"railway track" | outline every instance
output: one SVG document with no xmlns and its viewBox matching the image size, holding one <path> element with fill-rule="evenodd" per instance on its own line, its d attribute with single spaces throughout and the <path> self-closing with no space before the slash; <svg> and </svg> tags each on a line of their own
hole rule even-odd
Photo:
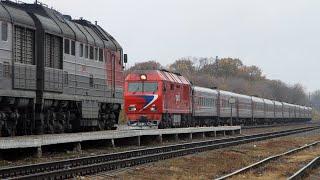
<svg viewBox="0 0 320 180">
<path fill-rule="evenodd" d="M 299 123 L 286 123 L 278 124 L 264 125 L 248 126 L 241 126 L 241 129 L 257 129 L 278 127 L 291 126 L 307 125 L 320 125 L 320 123 L 318 122 L 299 122 L 301 123 L 297 122 Z"/>
<path fill-rule="evenodd" d="M 191 154 L 216 149 L 231 146 L 274 138 L 299 133 L 315 130 L 320 128 L 320 126 L 313 127 L 307 127 L 275 132 L 263 133 L 251 135 L 220 139 L 186 143 L 135 150 L 109 154 L 92 156 L 80 158 L 44 163 L 6 168 L 0 169 L 0 179 L 61 179 L 70 178 L 78 176 L 82 176 L 107 171 L 130 167 L 143 164 Z"/>
<path fill-rule="evenodd" d="M 288 180 L 300 180 L 311 175 L 312 175 L 312 171 L 315 169 L 318 169 L 320 166 L 320 156 L 319 156 L 315 158 L 311 161 L 305 166 L 303 167 L 290 177 L 289 176 Z M 320 178 L 320 174 L 318 171 L 317 177 L 316 177 L 313 179 Z"/>
<path fill-rule="evenodd" d="M 320 145 L 320 141 L 316 141 L 316 142 L 293 149 L 290 150 L 286 152 L 268 157 L 262 160 L 250 165 L 240 169 L 228 174 L 214 180 L 223 180 L 231 178 L 236 176 L 259 168 L 271 162 L 279 159 L 293 154 L 317 145 Z M 320 163 L 320 157 L 317 158 L 319 159 L 315 159 L 306 166 L 296 173 L 291 177 L 288 179 L 297 180 L 298 180 L 302 178 L 307 172 L 308 171 L 313 168 Z"/>
</svg>

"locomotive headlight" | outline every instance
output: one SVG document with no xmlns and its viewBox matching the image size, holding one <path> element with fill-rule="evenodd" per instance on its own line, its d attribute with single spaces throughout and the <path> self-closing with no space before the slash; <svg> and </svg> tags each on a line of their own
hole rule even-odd
<svg viewBox="0 0 320 180">
<path fill-rule="evenodd" d="M 131 111 L 136 111 L 136 109 L 135 105 L 129 105 L 128 110 Z"/>
<path fill-rule="evenodd" d="M 150 109 L 150 111 L 155 112 L 157 111 L 157 108 L 154 104 Z"/>
<path fill-rule="evenodd" d="M 143 74 L 141 76 L 140 74 L 140 79 L 143 80 L 147 80 L 147 75 Z"/>
</svg>

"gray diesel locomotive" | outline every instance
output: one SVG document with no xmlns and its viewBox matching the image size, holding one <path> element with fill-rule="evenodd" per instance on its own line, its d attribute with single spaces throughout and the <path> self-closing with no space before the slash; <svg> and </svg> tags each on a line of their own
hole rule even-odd
<svg viewBox="0 0 320 180">
<path fill-rule="evenodd" d="M 74 20 L 69 16 L 63 15 L 57 11 L 39 3 L 31 4 L 10 2 L 2 0 L 0 4 L 0 136 L 8 136 L 32 134 L 71 132 L 94 130 L 113 129 L 118 122 L 118 117 L 123 101 L 123 65 L 124 61 L 122 48 L 115 39 L 97 24 L 93 24 L 83 19 Z"/>
</svg>

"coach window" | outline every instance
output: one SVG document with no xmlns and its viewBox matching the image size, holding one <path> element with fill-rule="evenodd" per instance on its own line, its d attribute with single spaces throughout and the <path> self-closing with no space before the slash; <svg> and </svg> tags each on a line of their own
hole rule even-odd
<svg viewBox="0 0 320 180">
<path fill-rule="evenodd" d="M 102 62 L 103 62 L 103 49 L 99 48 L 99 61 Z"/>
<path fill-rule="evenodd" d="M 69 39 L 65 39 L 64 42 L 64 47 L 65 45 L 64 50 L 65 54 L 70 54 L 70 40 Z"/>
<path fill-rule="evenodd" d="M 174 90 L 174 84 L 170 84 L 170 89 L 173 90 Z"/>
<path fill-rule="evenodd" d="M 2 41 L 7 41 L 8 39 L 8 24 L 6 22 L 2 22 L 1 26 L 2 34 Z"/>
<path fill-rule="evenodd" d="M 90 46 L 89 55 L 89 57 L 92 61 L 94 58 L 94 50 L 93 46 Z"/>
<path fill-rule="evenodd" d="M 86 45 L 85 48 L 85 58 L 88 58 L 88 45 Z"/>
<path fill-rule="evenodd" d="M 81 57 L 83 57 L 84 53 L 83 48 L 84 48 L 83 44 L 80 44 L 79 48 L 80 56 Z"/>
<path fill-rule="evenodd" d="M 98 60 L 98 48 L 95 48 L 94 53 L 95 58 L 93 59 Z"/>
<path fill-rule="evenodd" d="M 75 41 L 71 41 L 71 55 L 75 56 Z"/>
</svg>

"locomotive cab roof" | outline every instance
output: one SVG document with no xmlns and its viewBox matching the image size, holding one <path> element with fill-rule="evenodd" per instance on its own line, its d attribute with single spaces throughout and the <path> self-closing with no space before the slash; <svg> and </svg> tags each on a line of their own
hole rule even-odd
<svg viewBox="0 0 320 180">
<path fill-rule="evenodd" d="M 18 3 L 7 0 L 0 0 L 0 19 L 2 19 L 15 24 L 28 27 L 32 29 L 36 29 L 36 26 L 34 22 L 29 13 L 31 13 L 38 18 L 42 26 L 46 32 L 54 35 L 61 36 L 84 43 L 85 43 L 103 48 L 107 48 L 115 51 L 122 50 L 122 49 L 118 42 L 109 34 L 102 28 L 99 25 L 90 23 L 90 22 L 82 19 L 78 20 L 72 19 L 70 15 L 66 16 L 55 10 L 47 7 L 47 6 L 41 3 Z"/>
<path fill-rule="evenodd" d="M 128 74 L 126 78 L 127 81 L 138 81 L 142 80 L 140 78 L 141 75 L 146 75 L 147 79 L 145 80 L 150 81 L 165 81 L 174 83 L 190 85 L 191 84 L 188 79 L 187 79 L 179 74 L 167 71 L 161 70 L 138 70 Z"/>
</svg>

